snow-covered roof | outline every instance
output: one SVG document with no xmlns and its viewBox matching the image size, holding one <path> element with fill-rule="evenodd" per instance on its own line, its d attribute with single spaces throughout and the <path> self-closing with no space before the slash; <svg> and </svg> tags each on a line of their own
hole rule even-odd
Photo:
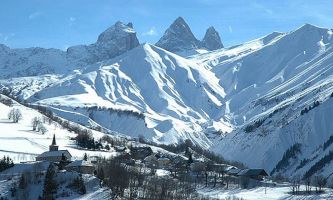
<svg viewBox="0 0 333 200">
<path fill-rule="evenodd" d="M 67 167 L 72 167 L 87 166 L 93 166 L 93 165 L 90 161 L 80 160 L 76 160 L 66 166 Z"/>
<path fill-rule="evenodd" d="M 268 176 L 268 175 L 264 169 L 243 169 L 245 170 L 241 170 L 237 175 L 242 176 L 257 176 L 261 175 L 264 176 Z"/>
<path fill-rule="evenodd" d="M 65 156 L 68 155 L 71 157 L 72 157 L 68 150 L 60 150 L 56 151 L 48 151 L 43 153 L 36 157 L 57 157 L 62 156 L 63 153 Z"/>
<path fill-rule="evenodd" d="M 235 168 L 237 169 L 233 168 L 227 171 L 229 172 L 226 173 L 231 174 L 237 174 L 242 171 L 240 170 L 242 169 L 239 169 Z"/>
<path fill-rule="evenodd" d="M 159 161 L 163 160 L 170 161 L 170 159 L 166 157 L 162 157 L 158 158 Z"/>
</svg>

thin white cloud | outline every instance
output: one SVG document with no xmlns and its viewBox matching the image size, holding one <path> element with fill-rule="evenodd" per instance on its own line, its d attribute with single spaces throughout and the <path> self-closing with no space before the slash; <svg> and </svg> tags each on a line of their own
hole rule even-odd
<svg viewBox="0 0 333 200">
<path fill-rule="evenodd" d="M 158 34 L 155 27 L 151 27 L 147 32 L 142 33 L 143 36 L 154 36 L 158 35 Z"/>
<path fill-rule="evenodd" d="M 262 4 L 255 2 L 252 3 L 252 4 L 254 7 L 255 8 L 260 10 L 269 15 L 273 15 L 274 13 L 272 9 L 271 11 L 271 9 L 267 7 Z"/>
<path fill-rule="evenodd" d="M 71 17 L 68 19 L 72 22 L 76 21 L 76 18 L 75 17 Z"/>
<path fill-rule="evenodd" d="M 70 17 L 69 20 L 69 26 L 73 26 L 77 19 L 74 17 Z"/>
<path fill-rule="evenodd" d="M 228 26 L 229 32 L 232 33 L 233 33 L 233 30 L 231 26 Z"/>
<path fill-rule="evenodd" d="M 40 11 L 35 11 L 37 12 L 32 13 L 28 16 L 29 20 L 32 20 L 42 15 L 42 12 Z"/>
<path fill-rule="evenodd" d="M 4 41 L 2 42 L 6 42 L 15 36 L 15 34 L 13 33 L 9 34 L 0 34 L 0 38 Z"/>
</svg>

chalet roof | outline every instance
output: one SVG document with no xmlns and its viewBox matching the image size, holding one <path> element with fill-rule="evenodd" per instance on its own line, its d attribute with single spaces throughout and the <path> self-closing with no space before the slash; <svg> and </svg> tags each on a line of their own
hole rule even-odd
<svg viewBox="0 0 333 200">
<path fill-rule="evenodd" d="M 80 160 L 76 160 L 72 162 L 65 167 L 73 167 L 88 166 L 93 166 L 93 165 L 90 161 Z"/>
<path fill-rule="evenodd" d="M 43 153 L 36 157 L 57 157 L 62 156 L 62 154 L 66 155 L 64 156 L 69 155 L 71 158 L 72 156 L 69 152 L 68 150 L 60 150 L 56 151 L 47 151 Z"/>
<path fill-rule="evenodd" d="M 245 170 L 241 170 L 237 175 L 242 176 L 260 176 L 258 175 L 264 176 L 268 176 L 267 172 L 263 169 L 243 169 Z"/>
<path fill-rule="evenodd" d="M 232 175 L 233 173 L 235 175 L 241 172 L 242 170 L 241 169 L 233 168 L 229 170 L 228 171 L 227 173 Z"/>
<path fill-rule="evenodd" d="M 170 161 L 170 159 L 166 157 L 161 157 L 157 159 L 160 161 L 165 160 L 167 161 Z"/>
</svg>

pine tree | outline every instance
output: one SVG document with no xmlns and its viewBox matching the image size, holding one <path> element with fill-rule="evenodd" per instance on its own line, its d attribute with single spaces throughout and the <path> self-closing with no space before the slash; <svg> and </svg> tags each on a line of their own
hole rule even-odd
<svg viewBox="0 0 333 200">
<path fill-rule="evenodd" d="M 52 164 L 50 164 L 47 170 L 47 172 L 45 178 L 44 186 L 43 195 L 42 199 L 45 200 L 52 200 L 54 199 L 53 195 L 57 192 L 57 184 L 54 179 L 55 173 L 56 175 L 56 170 L 54 165 Z"/>
<path fill-rule="evenodd" d="M 87 161 L 88 159 L 87 153 L 85 153 L 83 159 L 83 160 Z"/>
</svg>

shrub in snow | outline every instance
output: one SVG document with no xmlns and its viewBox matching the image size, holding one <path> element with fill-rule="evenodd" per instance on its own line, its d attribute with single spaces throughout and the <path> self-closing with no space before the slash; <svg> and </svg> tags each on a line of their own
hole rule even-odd
<svg viewBox="0 0 333 200">
<path fill-rule="evenodd" d="M 34 117 L 31 122 L 33 131 L 36 131 L 39 124 L 41 124 L 41 121 L 39 117 Z"/>
<path fill-rule="evenodd" d="M 48 131 L 46 127 L 41 123 L 38 125 L 38 131 L 42 133 L 43 135 Z"/>
<path fill-rule="evenodd" d="M 22 114 L 20 110 L 18 109 L 13 108 L 13 110 L 12 108 L 8 114 L 8 119 L 14 121 L 12 122 L 16 123 L 22 119 Z"/>
</svg>

